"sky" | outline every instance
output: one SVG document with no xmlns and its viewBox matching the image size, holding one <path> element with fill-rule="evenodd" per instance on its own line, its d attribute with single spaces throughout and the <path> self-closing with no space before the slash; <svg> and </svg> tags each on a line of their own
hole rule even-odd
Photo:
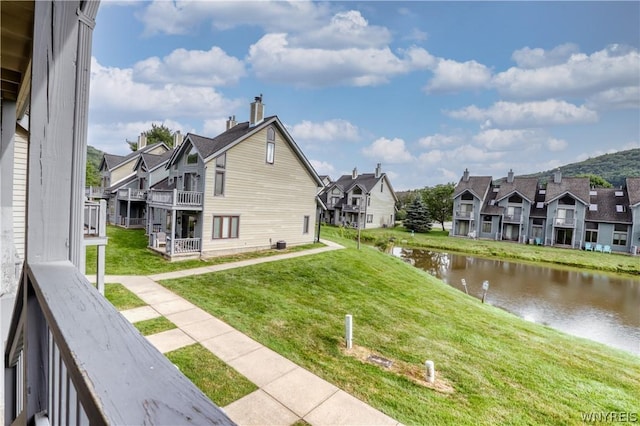
<svg viewBox="0 0 640 426">
<path fill-rule="evenodd" d="M 473 175 L 505 176 L 511 168 L 516 175 L 538 172 L 610 152 L 640 148 L 640 2 L 564 2 L 290 1 L 101 1 L 93 37 L 88 144 L 111 154 L 129 153 L 128 143 L 155 124 L 212 138 L 224 131 L 226 119 L 234 114 L 238 122 L 248 121 L 250 102 L 262 93 L 266 116 L 277 115 L 316 170 L 335 179 L 356 167 L 360 173 L 372 173 L 379 162 L 397 191 L 458 181 L 466 168 Z"/>
</svg>

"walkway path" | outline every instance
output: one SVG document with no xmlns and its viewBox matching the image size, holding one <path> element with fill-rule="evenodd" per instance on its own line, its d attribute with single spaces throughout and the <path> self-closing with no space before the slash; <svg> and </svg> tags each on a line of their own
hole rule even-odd
<svg viewBox="0 0 640 426">
<path fill-rule="evenodd" d="M 160 285 L 155 281 L 213 272 L 256 264 L 309 255 L 342 248 L 333 242 L 321 241 L 327 245 L 322 248 L 187 270 L 147 276 L 107 276 L 105 282 L 119 282 L 149 305 L 121 312 L 129 321 L 136 322 L 161 316 L 165 317 L 175 324 L 178 328 L 146 337 L 163 354 L 195 343 L 199 343 L 258 386 L 259 389 L 223 408 L 229 417 L 239 425 L 290 425 L 302 419 L 312 425 L 399 425 L 397 421 L 336 387 L 257 342 L 225 323 Z"/>
</svg>

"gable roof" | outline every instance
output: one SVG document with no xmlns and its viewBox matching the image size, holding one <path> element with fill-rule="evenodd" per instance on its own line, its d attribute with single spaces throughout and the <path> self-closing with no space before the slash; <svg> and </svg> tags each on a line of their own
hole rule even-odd
<svg viewBox="0 0 640 426">
<path fill-rule="evenodd" d="M 381 173 L 377 178 L 375 173 L 364 173 L 359 175 L 354 179 L 351 174 L 343 175 L 334 182 L 327 186 L 324 192 L 327 193 L 331 189 L 337 187 L 345 193 L 352 191 L 354 187 L 358 186 L 362 188 L 365 192 L 370 193 L 378 184 L 382 180 L 384 179 L 395 201 L 397 201 L 397 197 L 394 191 L 386 173 Z"/>
<path fill-rule="evenodd" d="M 213 158 L 218 156 L 235 145 L 245 140 L 252 135 L 271 125 L 276 126 L 290 147 L 301 161 L 303 165 L 312 177 L 318 186 L 323 186 L 322 182 L 315 170 L 288 132 L 277 116 L 269 116 L 259 123 L 251 127 L 248 122 L 240 123 L 213 138 L 209 138 L 191 133 L 187 134 L 179 148 L 174 151 L 167 165 L 169 168 L 189 146 L 193 146 L 196 150 L 204 162 L 208 162 Z"/>
<path fill-rule="evenodd" d="M 102 169 L 104 164 L 106 166 L 107 170 L 111 170 L 115 167 L 122 162 L 125 157 L 123 156 L 104 153 L 103 158 L 101 162 L 100 169 Z"/>
<path fill-rule="evenodd" d="M 530 203 L 534 202 L 536 193 L 538 186 L 538 178 L 514 177 L 513 182 L 504 181 L 500 185 L 500 187 L 496 197 L 496 203 L 516 193 L 518 193 L 521 197 L 525 199 Z"/>
<path fill-rule="evenodd" d="M 163 165 L 169 160 L 173 153 L 174 149 L 173 148 L 161 154 L 155 154 L 145 153 L 141 154 L 133 168 L 138 169 L 142 163 L 144 164 L 149 172 Z"/>
<path fill-rule="evenodd" d="M 588 177 L 562 177 L 559 183 L 555 183 L 552 178 L 548 183 L 547 182 L 545 203 L 547 204 L 560 198 L 565 195 L 569 195 L 588 206 L 590 198 L 589 194 L 590 188 L 590 181 Z"/>
<path fill-rule="evenodd" d="M 634 207 L 640 205 L 640 177 L 630 177 L 626 179 L 626 187 L 629 201 L 630 205 Z"/>
<path fill-rule="evenodd" d="M 468 190 L 472 195 L 481 200 L 483 200 L 491 184 L 492 180 L 492 176 L 469 176 L 465 182 L 464 177 L 460 179 L 459 183 L 455 186 L 453 197 L 455 198 Z"/>
<path fill-rule="evenodd" d="M 615 193 L 622 190 L 607 188 L 598 188 L 593 190 L 596 195 L 590 195 L 590 203 L 597 206 L 597 210 L 587 209 L 585 216 L 585 220 L 589 221 L 612 222 L 631 223 L 632 219 L 630 210 L 626 207 L 630 204 L 625 190 L 622 196 L 616 196 Z M 622 206 L 623 211 L 619 212 L 617 206 Z"/>
<path fill-rule="evenodd" d="M 117 168 L 126 163 L 132 159 L 146 153 L 159 147 L 164 147 L 166 151 L 170 150 L 163 142 L 159 142 L 154 144 L 148 145 L 138 150 L 132 152 L 124 156 L 110 154 L 104 153 L 100 168 L 102 168 L 103 163 L 106 163 L 107 169 L 111 171 L 116 168 Z"/>
</svg>

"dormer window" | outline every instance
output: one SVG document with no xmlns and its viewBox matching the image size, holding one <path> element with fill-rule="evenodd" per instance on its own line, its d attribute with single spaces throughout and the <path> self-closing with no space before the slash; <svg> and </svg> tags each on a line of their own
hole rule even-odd
<svg viewBox="0 0 640 426">
<path fill-rule="evenodd" d="M 275 130 L 270 126 L 267 130 L 267 134 L 266 157 L 266 162 L 269 164 L 274 164 L 275 156 Z"/>
</svg>

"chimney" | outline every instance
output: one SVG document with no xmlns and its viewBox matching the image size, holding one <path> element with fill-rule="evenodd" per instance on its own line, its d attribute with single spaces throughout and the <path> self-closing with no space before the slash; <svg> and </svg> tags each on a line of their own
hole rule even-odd
<svg viewBox="0 0 640 426">
<path fill-rule="evenodd" d="M 554 176 L 553 180 L 555 184 L 559 184 L 561 183 L 562 175 L 561 171 L 559 168 L 554 172 Z"/>
<path fill-rule="evenodd" d="M 176 147 L 180 146 L 180 145 L 183 141 L 183 136 L 182 136 L 180 131 L 179 130 L 175 132 L 173 136 L 173 146 Z"/>
<path fill-rule="evenodd" d="M 513 183 L 514 179 L 514 174 L 511 168 L 510 170 L 507 177 L 507 183 Z"/>
<path fill-rule="evenodd" d="M 237 123 L 235 115 L 231 116 L 230 115 L 226 123 L 226 130 L 228 130 L 236 126 L 239 123 Z"/>
<path fill-rule="evenodd" d="M 263 121 L 264 117 L 264 105 L 262 102 L 262 95 L 255 97 L 253 101 L 250 106 L 250 111 L 249 126 L 252 127 L 259 123 Z"/>
<path fill-rule="evenodd" d="M 137 149 L 140 150 L 144 148 L 147 144 L 147 138 L 145 134 L 144 133 L 140 133 L 142 134 L 138 137 L 138 140 Z"/>
<path fill-rule="evenodd" d="M 469 172 L 467 168 L 465 168 L 465 170 L 463 174 L 463 180 L 464 182 L 468 182 L 469 180 Z"/>
<path fill-rule="evenodd" d="M 352 179 L 356 179 L 358 176 L 357 167 L 354 167 L 353 171 L 352 172 Z"/>
<path fill-rule="evenodd" d="M 375 171 L 375 179 L 380 178 L 381 174 L 381 163 L 377 163 L 377 165 Z"/>
</svg>

